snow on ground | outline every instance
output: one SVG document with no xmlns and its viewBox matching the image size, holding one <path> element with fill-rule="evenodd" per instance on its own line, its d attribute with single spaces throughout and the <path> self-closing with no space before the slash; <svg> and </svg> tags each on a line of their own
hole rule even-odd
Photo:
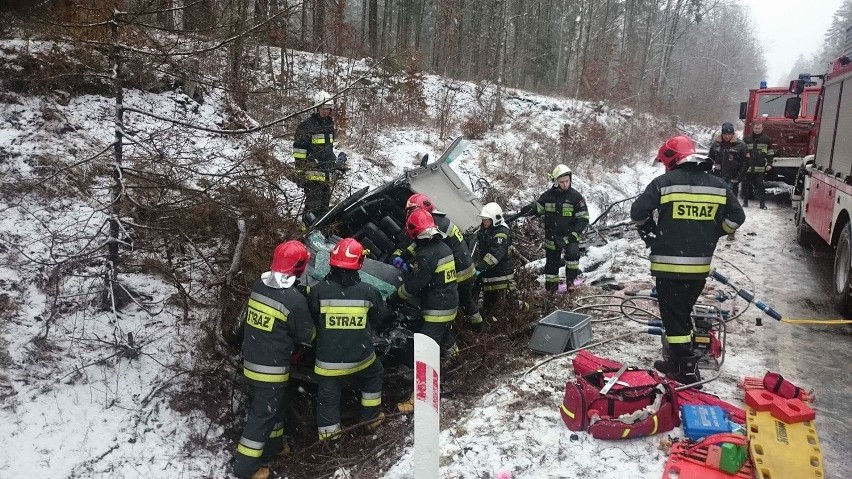
<svg viewBox="0 0 852 479">
<path fill-rule="evenodd" d="M 54 305 L 46 291 L 52 284 L 48 259 L 65 258 L 82 245 L 50 242 L 67 228 L 86 233 L 82 239 L 95 238 L 106 217 L 98 212 L 107 200 L 107 178 L 89 199 L 41 198 L 23 191 L 0 198 L 0 284 L 5 300 L 14 305 L 0 326 L 0 365 L 0 433 L 0 477 L 122 477 L 131 478 L 220 477 L 234 447 L 226 440 L 214 451 L 189 447 L 195 437 L 221 437 L 221 430 L 199 414 L 177 411 L 161 394 L 176 377 L 172 365 L 195 363 L 193 347 L 207 312 L 195 311 L 188 322 L 173 304 L 156 311 L 147 310 L 151 304 L 163 305 L 174 292 L 173 286 L 156 277 L 137 274 L 122 279 L 149 299 L 126 309 L 118 318 L 94 310 L 98 271 L 84 266 L 80 277 L 66 278 L 61 284 L 69 304 Z M 444 427 L 442 434 L 442 478 L 492 477 L 501 468 L 512 472 L 516 478 L 565 477 L 608 478 L 659 477 L 664 459 L 657 437 L 621 442 L 599 442 L 582 433 L 573 435 L 562 424 L 557 409 L 570 369 L 568 359 L 549 363 L 523 378 L 520 370 L 499 381 L 468 415 Z M 612 127 L 635 114 L 581 101 L 511 91 L 505 104 L 507 122 L 477 141 L 452 166 L 473 188 L 482 177 L 508 193 L 504 206 L 508 211 L 524 205 L 550 186 L 546 173 L 555 163 L 564 162 L 575 168 L 574 185 L 587 196 L 593 220 L 609 202 L 637 194 L 661 169 L 648 161 L 658 145 L 647 144 L 648 153 L 613 171 L 592 161 L 537 157 L 543 138 L 552 141 L 563 123 L 582 127 L 590 119 Z M 0 169 L 5 178 L 28 178 L 49 159 L 67 165 L 98 152 L 111 141 L 112 99 L 93 96 L 76 97 L 64 106 L 50 99 L 8 94 L 0 105 Z M 378 155 L 393 161 L 388 169 L 377 171 L 369 156 L 340 143 L 350 155 L 349 187 L 336 192 L 339 198 L 362 185 L 377 186 L 412 166 L 421 153 L 436 159 L 450 139 L 440 139 L 434 129 L 419 127 L 377 132 Z M 599 266 L 587 275 L 589 283 L 608 276 L 639 289 L 651 285 L 644 244 L 630 236 L 591 249 L 581 262 L 581 267 Z M 739 322 L 731 324 L 731 351 L 720 379 L 706 389 L 737 403 L 736 378 L 763 373 L 762 331 Z M 125 103 L 214 128 L 222 122 L 222 99 L 212 96 L 200 107 L 180 93 L 152 94 L 128 91 Z M 624 321 L 594 323 L 595 341 L 635 329 L 637 336 L 607 344 L 593 352 L 645 368 L 659 354 L 659 339 L 642 334 L 640 325 Z M 245 152 L 247 146 L 239 139 L 194 132 L 188 150 L 204 156 L 203 172 L 220 171 Z M 460 110 L 474 104 L 475 85 L 427 76 L 426 98 L 438 98 L 448 82 L 458 89 Z M 130 117 L 129 133 L 133 136 L 157 135 L 167 124 L 135 115 Z M 505 187 L 496 176 L 507 167 L 499 158 L 530 158 L 525 169 L 513 163 L 511 173 L 520 176 L 519 186 Z M 410 477 L 410 452 L 384 476 L 389 479 Z M 311 79 L 320 61 L 299 61 L 298 75 Z M 720 259 L 742 265 L 741 253 L 721 246 Z M 767 228 L 787 212 L 762 212 Z M 289 162 L 289 142 L 282 141 L 278 158 Z M 758 235 L 750 240 L 753 249 L 767 248 Z M 752 284 L 768 283 L 769 277 L 751 275 Z M 47 321 L 52 321 L 47 340 L 40 339 Z M 132 334 L 136 348 L 121 348 Z M 436 101 L 429 102 L 430 117 L 438 112 Z M 642 116 L 639 120 L 657 128 L 656 120 Z M 282 188 L 290 193 L 297 188 L 285 180 Z M 732 270 L 732 278 L 746 279 Z M 540 358 L 529 356 L 530 365 Z"/>
<path fill-rule="evenodd" d="M 661 438 L 684 436 L 680 427 L 665 435 L 621 441 L 599 441 L 584 433 L 572 433 L 562 422 L 559 411 L 566 381 L 573 379 L 570 357 L 553 361 L 525 375 L 526 368 L 541 360 L 541 356 L 530 356 L 526 367 L 499 381 L 491 392 L 484 396 L 468 414 L 456 421 L 442 425 L 441 446 L 441 478 L 493 478 L 500 471 L 509 471 L 514 479 L 553 478 L 597 478 L 601 479 L 660 478 L 667 455 L 659 447 Z M 780 252 L 774 261 L 780 265 L 795 259 L 798 248 L 784 247 L 785 234 L 761 235 L 762 230 L 787 225 L 788 208 L 772 205 L 769 211 L 747 209 L 747 221 L 734 242 L 720 241 L 714 266 L 729 276 L 732 283 L 755 291 L 759 298 L 783 307 L 785 288 L 772 281 L 777 268 L 754 268 L 749 266 L 758 251 Z M 780 328 L 792 328 L 763 316 L 764 326 L 755 327 L 754 318 L 762 314 L 754 308 L 750 308 L 736 320 L 728 324 L 727 353 L 719 379 L 706 385 L 704 390 L 742 407 L 742 393 L 737 384 L 744 376 L 761 376 L 775 364 L 775 337 Z M 634 335 L 593 348 L 592 353 L 635 366 L 648 368 L 660 353 L 659 338 L 643 333 L 643 327 L 626 319 L 593 323 L 593 343 L 634 330 Z M 615 242 L 608 246 L 630 259 L 618 264 L 625 274 L 618 279 L 632 281 L 634 286 L 651 284 L 643 242 L 635 238 Z M 737 315 L 745 305 L 743 301 L 719 303 L 712 300 L 713 296 L 726 288 L 709 279 L 702 302 L 719 305 Z M 403 479 L 412 477 L 410 449 L 385 475 L 385 479 Z M 813 378 L 796 378 L 804 388 L 814 387 Z M 589 256 L 601 253 L 594 249 Z"/>
</svg>

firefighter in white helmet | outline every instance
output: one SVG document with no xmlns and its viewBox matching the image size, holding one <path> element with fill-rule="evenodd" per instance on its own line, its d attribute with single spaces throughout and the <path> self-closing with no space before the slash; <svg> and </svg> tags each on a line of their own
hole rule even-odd
<svg viewBox="0 0 852 479">
<path fill-rule="evenodd" d="M 496 203 L 492 202 L 485 205 L 479 215 L 481 219 L 481 227 L 477 235 L 478 244 L 476 252 L 476 269 L 480 287 L 483 292 L 483 305 L 482 312 L 487 315 L 491 314 L 498 303 L 505 299 L 507 292 L 514 287 L 514 262 L 510 254 L 510 249 L 512 245 L 512 233 L 506 225 L 502 208 Z"/>
<path fill-rule="evenodd" d="M 535 215 L 543 218 L 545 234 L 543 244 L 546 260 L 544 268 L 546 291 L 556 292 L 560 283 L 559 272 L 564 257 L 565 272 L 567 288 L 575 285 L 581 280 L 579 262 L 581 256 L 580 245 L 582 234 L 589 222 L 589 215 L 586 202 L 582 194 L 572 187 L 572 171 L 567 165 L 561 164 L 555 166 L 549 176 L 553 186 L 543 193 L 539 198 L 522 209 L 521 215 Z"/>
<path fill-rule="evenodd" d="M 299 176 L 300 186 L 304 189 L 305 197 L 304 219 L 306 223 L 311 223 L 310 214 L 318 218 L 328 211 L 331 198 L 331 183 L 335 176 L 336 171 L 345 170 L 345 152 L 336 157 L 333 150 L 335 129 L 332 113 L 334 106 L 332 95 L 325 91 L 319 91 L 313 97 L 313 103 L 316 107 L 316 111 L 298 125 L 294 135 L 293 150 L 294 164 Z"/>
</svg>

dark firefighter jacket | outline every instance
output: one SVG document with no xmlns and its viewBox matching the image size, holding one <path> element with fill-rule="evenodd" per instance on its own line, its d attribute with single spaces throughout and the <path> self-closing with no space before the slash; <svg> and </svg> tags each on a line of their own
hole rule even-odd
<svg viewBox="0 0 852 479">
<path fill-rule="evenodd" d="M 748 168 L 747 173 L 754 173 L 758 174 L 766 172 L 766 167 L 771 165 L 775 154 L 773 147 L 772 141 L 765 133 L 757 134 L 752 133 L 744 138 L 744 142 L 746 146 L 746 150 L 748 161 Z"/>
<path fill-rule="evenodd" d="M 336 160 L 333 150 L 334 136 L 334 120 L 330 117 L 322 118 L 315 112 L 299 124 L 295 133 L 293 147 L 294 166 L 304 180 L 321 182 L 330 181 Z"/>
<path fill-rule="evenodd" d="M 411 270 L 405 278 L 403 284 L 391 295 L 406 301 L 415 297 L 420 298 L 420 306 L 424 321 L 438 323 L 453 321 L 456 316 L 459 302 L 456 281 L 456 270 L 452 250 L 442 240 L 439 234 L 434 237 L 426 240 L 419 239 L 414 242 L 414 257 L 409 263 Z M 393 303 L 397 298 L 389 298 Z"/>
<path fill-rule="evenodd" d="M 746 151 L 746 144 L 735 135 L 729 143 L 722 140 L 721 135 L 717 135 L 714 139 L 709 152 L 709 157 L 714 161 L 714 169 L 723 180 L 730 181 L 741 181 L 748 167 L 747 159 L 745 155 Z"/>
<path fill-rule="evenodd" d="M 310 345 L 314 337 L 314 329 L 309 310 L 307 300 L 295 285 L 289 288 L 277 289 L 268 286 L 259 278 L 253 285 L 251 294 L 246 306 L 243 346 L 244 365 L 243 374 L 254 384 L 260 386 L 274 386 L 282 384 L 289 380 L 290 359 L 294 349 L 294 343 Z"/>
<path fill-rule="evenodd" d="M 471 254 L 462 232 L 446 215 L 440 214 L 433 214 L 433 218 L 439 230 L 446 236 L 443 241 L 449 246 L 453 254 L 456 270 L 456 279 L 459 284 L 474 277 L 475 271 Z M 415 243 L 403 233 L 404 238 L 400 247 L 394 251 L 394 255 L 401 256 L 408 262 L 415 256 Z"/>
<path fill-rule="evenodd" d="M 681 279 L 704 279 L 711 271 L 711 261 L 719 237 L 733 232 L 745 221 L 745 213 L 733 193 L 721 179 L 707 173 L 698 165 L 688 163 L 654 179 L 631 206 L 631 218 L 644 237 L 655 236 L 651 248 L 651 274 L 658 277 Z M 652 214 L 658 209 L 658 222 L 654 222 Z"/>
<path fill-rule="evenodd" d="M 573 188 L 564 191 L 556 185 L 543 193 L 534 204 L 533 215 L 543 217 L 546 240 L 552 241 L 559 238 L 563 242 L 579 242 L 582 238 L 582 234 L 589 222 L 589 215 L 586 203 L 581 193 Z"/>
<path fill-rule="evenodd" d="M 372 331 L 383 327 L 393 315 L 386 305 L 378 290 L 372 285 L 361 282 L 357 271 L 333 268 L 326 278 L 312 287 L 308 297 L 311 310 L 317 329 L 315 373 L 324 376 L 342 376 L 356 373 L 370 366 L 376 359 L 372 341 Z"/>
<path fill-rule="evenodd" d="M 478 245 L 476 267 L 481 273 L 479 278 L 495 278 L 503 276 L 511 276 L 514 272 L 514 262 L 511 256 L 510 251 L 512 244 L 512 240 L 511 233 L 507 226 L 502 225 L 486 228 L 481 228 L 477 234 Z"/>
</svg>

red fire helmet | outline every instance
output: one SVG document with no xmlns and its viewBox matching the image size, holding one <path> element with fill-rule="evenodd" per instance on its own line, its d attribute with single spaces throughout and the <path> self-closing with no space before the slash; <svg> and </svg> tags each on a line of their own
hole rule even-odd
<svg viewBox="0 0 852 479">
<path fill-rule="evenodd" d="M 416 208 L 422 208 L 431 213 L 434 211 L 435 207 L 431 200 L 428 196 L 424 194 L 417 193 L 410 196 L 407 201 L 406 206 L 406 211 L 410 212 L 412 210 Z"/>
<path fill-rule="evenodd" d="M 656 160 L 664 164 L 666 171 L 670 171 L 675 166 L 682 163 L 696 153 L 694 142 L 688 137 L 683 135 L 679 135 L 667 139 L 659 149 Z"/>
<path fill-rule="evenodd" d="M 436 227 L 432 214 L 422 208 L 418 208 L 411 213 L 406 221 L 405 230 L 409 237 L 413 239 L 417 238 L 428 229 Z"/>
<path fill-rule="evenodd" d="M 362 266 L 365 258 L 364 249 L 361 243 L 357 240 L 353 238 L 344 238 L 337 243 L 331 251 L 329 265 L 343 269 L 354 270 L 359 270 Z"/>
<path fill-rule="evenodd" d="M 303 273 L 310 258 L 310 254 L 306 248 L 301 242 L 295 240 L 291 240 L 280 244 L 274 250 L 272 262 L 270 266 L 270 271 L 283 273 L 290 276 L 299 276 Z"/>
</svg>

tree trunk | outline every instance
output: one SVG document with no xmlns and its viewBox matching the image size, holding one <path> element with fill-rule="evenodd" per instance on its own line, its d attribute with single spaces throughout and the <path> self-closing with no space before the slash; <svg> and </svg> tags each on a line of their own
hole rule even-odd
<svg viewBox="0 0 852 479">
<path fill-rule="evenodd" d="M 369 0 L 368 27 L 368 40 L 370 52 L 374 57 L 379 57 L 378 44 L 378 0 Z"/>
<path fill-rule="evenodd" d="M 325 37 L 325 28 L 326 0 L 315 0 L 312 2 L 314 7 L 313 28 L 313 37 L 314 47 L 316 51 L 322 52 L 326 52 Z"/>
<path fill-rule="evenodd" d="M 103 299 L 103 309 L 114 310 L 120 308 L 118 299 L 117 271 L 119 263 L 119 252 L 121 229 L 120 221 L 123 192 L 123 172 L 122 168 L 123 156 L 122 144 L 123 140 L 123 86 L 122 77 L 123 61 L 119 35 L 119 23 L 121 19 L 121 14 L 117 7 L 113 12 L 109 28 L 112 42 L 113 83 L 115 98 L 115 117 L 113 150 L 114 154 L 112 197 L 112 204 L 110 205 L 108 221 L 109 225 L 109 236 L 107 246 L 107 263 L 104 277 L 106 289 Z"/>
<path fill-rule="evenodd" d="M 229 67 L 230 73 L 228 83 L 232 98 L 237 105 L 242 109 L 247 109 L 247 100 L 246 87 L 243 81 L 243 68 L 245 39 L 244 35 L 247 18 L 248 0 L 236 0 L 236 10 L 233 14 L 231 25 L 231 36 L 236 35 L 236 39 L 230 44 L 229 59 Z"/>
</svg>

